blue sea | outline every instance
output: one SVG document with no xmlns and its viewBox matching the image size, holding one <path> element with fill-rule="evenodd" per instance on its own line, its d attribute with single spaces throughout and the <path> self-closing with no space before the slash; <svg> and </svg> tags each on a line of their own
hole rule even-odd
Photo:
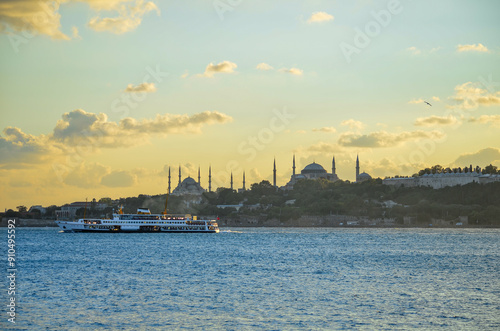
<svg viewBox="0 0 500 331">
<path fill-rule="evenodd" d="M 0 329 L 45 330 L 294 330 L 340 330 L 351 329 L 370 330 L 415 329 L 500 330 L 500 229 L 421 229 L 267 228 L 222 229 L 220 234 L 105 233 L 62 233 L 56 228 L 16 228 L 16 325 L 7 322 L 7 281 L 4 275 L 0 295 L 2 310 Z M 3 274 L 7 274 L 7 233 L 5 228 L 0 231 L 2 238 Z"/>
</svg>

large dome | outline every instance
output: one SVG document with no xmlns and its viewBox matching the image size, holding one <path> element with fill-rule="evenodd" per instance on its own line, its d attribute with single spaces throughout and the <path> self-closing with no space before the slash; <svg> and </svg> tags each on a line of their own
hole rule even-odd
<svg viewBox="0 0 500 331">
<path fill-rule="evenodd" d="M 301 174 L 305 174 L 322 173 L 326 173 L 326 170 L 320 165 L 314 162 L 305 167 L 301 172 Z"/>
</svg>

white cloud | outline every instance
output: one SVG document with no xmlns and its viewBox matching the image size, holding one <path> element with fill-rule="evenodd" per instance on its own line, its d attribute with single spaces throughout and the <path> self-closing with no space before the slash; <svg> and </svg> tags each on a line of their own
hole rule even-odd
<svg viewBox="0 0 500 331">
<path fill-rule="evenodd" d="M 132 118 L 125 118 L 118 122 L 109 121 L 106 114 L 95 114 L 79 109 L 61 115 L 62 119 L 57 122 L 52 134 L 35 136 L 24 133 L 19 128 L 7 127 L 4 131 L 4 137 L 0 136 L 0 168 L 9 167 L 13 164 L 33 164 L 42 163 L 49 160 L 53 161 L 54 157 L 75 154 L 79 155 L 96 153 L 100 148 L 117 148 L 134 146 L 146 142 L 152 137 L 164 137 L 171 134 L 200 133 L 203 126 L 226 123 L 232 121 L 232 117 L 217 111 L 207 111 L 191 115 L 159 114 L 153 119 L 145 119 L 139 120 Z"/>
<path fill-rule="evenodd" d="M 157 114 L 156 118 L 139 120 L 130 117 L 122 119 L 119 123 L 108 121 L 107 114 L 95 114 L 86 112 L 80 109 L 78 109 L 69 113 L 65 113 L 62 120 L 59 120 L 54 131 L 53 136 L 56 141 L 63 142 L 70 145 L 77 145 L 82 143 L 82 141 L 88 141 L 92 146 L 114 148 L 135 145 L 154 135 L 161 136 L 165 136 L 169 134 L 189 133 L 200 133 L 202 126 L 218 123 L 224 123 L 232 121 L 231 117 L 225 114 L 215 111 L 207 111 L 189 116 L 190 115 Z"/>
<path fill-rule="evenodd" d="M 325 12 L 314 12 L 307 21 L 309 23 L 313 23 L 324 22 L 334 20 L 334 16 L 331 15 Z"/>
<path fill-rule="evenodd" d="M 409 141 L 413 141 L 423 139 L 440 139 L 445 136 L 442 132 L 436 131 L 424 131 L 418 130 L 416 131 L 396 133 L 391 133 L 384 131 L 373 132 L 368 134 L 361 134 L 349 132 L 341 134 L 338 141 L 338 144 L 345 147 L 379 148 L 392 147 L 397 146 Z"/>
<path fill-rule="evenodd" d="M 490 124 L 494 127 L 499 127 L 500 129 L 500 115 L 481 115 L 481 116 L 477 118 L 472 117 L 467 121 L 474 123 L 486 124 Z"/>
<path fill-rule="evenodd" d="M 315 153 L 324 154 L 338 153 L 343 151 L 341 146 L 335 143 L 325 142 L 319 142 L 306 148 L 306 151 L 315 154 Z"/>
<path fill-rule="evenodd" d="M 479 106 L 493 106 L 500 105 L 500 92 L 490 93 L 485 89 L 481 88 L 482 85 L 478 83 L 468 82 L 463 84 L 455 86 L 455 95 L 449 98 L 456 104 L 448 106 L 448 108 L 457 108 L 467 110 L 473 109 Z"/>
<path fill-rule="evenodd" d="M 46 0 L 4 0 L 0 2 L 0 32 L 6 33 L 27 31 L 33 34 L 45 35 L 55 39 L 69 40 L 71 37 L 61 31 L 61 15 L 59 12 L 60 5 L 72 2 L 83 2 L 88 4 L 90 8 L 96 11 L 98 15 L 90 19 L 88 26 L 97 31 L 107 31 L 118 34 L 127 32 L 132 30 L 141 24 L 143 15 L 151 11 L 156 11 L 159 15 L 159 8 L 152 2 L 146 2 L 142 0 L 64 0 L 57 1 Z M 112 18 L 108 17 L 100 18 L 100 11 L 118 11 L 118 16 Z M 79 40 L 78 27 L 71 27 L 72 37 Z"/>
<path fill-rule="evenodd" d="M 312 131 L 315 132 L 320 132 L 331 133 L 335 133 L 336 131 L 337 130 L 333 127 L 324 127 L 320 128 L 313 128 Z"/>
<path fill-rule="evenodd" d="M 444 126 L 453 125 L 458 123 L 458 121 L 454 116 L 450 115 L 446 117 L 444 117 L 432 115 L 433 116 L 422 118 L 417 118 L 417 119 L 414 124 L 416 126 L 423 126 L 427 127 L 436 126 Z"/>
<path fill-rule="evenodd" d="M 294 75 L 298 75 L 299 76 L 303 74 L 303 70 L 302 69 L 294 68 L 286 69 L 288 68 L 283 68 L 279 70 L 280 72 L 287 73 Z"/>
<path fill-rule="evenodd" d="M 273 67 L 266 63 L 259 63 L 256 67 L 256 69 L 266 71 L 275 69 Z"/>
<path fill-rule="evenodd" d="M 417 47 L 413 46 L 406 49 L 406 50 L 412 54 L 415 55 L 420 55 L 422 52 Z"/>
<path fill-rule="evenodd" d="M 238 66 L 234 63 L 229 61 L 224 61 L 217 64 L 210 63 L 207 66 L 204 73 L 201 76 L 212 78 L 213 77 L 215 73 L 234 73 L 234 69 L 238 68 L 236 67 Z"/>
<path fill-rule="evenodd" d="M 477 52 L 486 52 L 490 51 L 487 48 L 487 47 L 480 43 L 476 44 L 462 45 L 458 45 L 457 47 L 457 51 L 460 52 L 476 51 Z"/>
<path fill-rule="evenodd" d="M 91 18 L 88 24 L 89 27 L 96 31 L 105 31 L 117 34 L 122 34 L 134 30 L 141 24 L 143 16 L 150 11 L 156 11 L 159 16 L 160 12 L 158 8 L 153 2 L 145 2 L 142 0 L 136 0 L 133 5 L 120 5 L 117 9 L 115 4 L 114 6 L 118 12 L 118 17 L 106 17 L 102 18 L 98 16 Z"/>
<path fill-rule="evenodd" d="M 3 130 L 4 137 L 0 136 L 0 162 L 1 168 L 5 168 L 7 164 L 35 164 L 46 160 L 53 154 L 60 151 L 51 144 L 48 137 L 44 135 L 35 136 L 22 132 L 21 129 L 14 127 L 8 127 Z"/>
<path fill-rule="evenodd" d="M 414 99 L 409 101 L 408 103 L 411 104 L 419 104 L 424 103 L 424 100 L 420 98 L 421 99 Z"/>
<path fill-rule="evenodd" d="M 37 0 L 4 0 L 0 2 L 0 32 L 6 32 L 9 28 L 13 31 L 18 32 L 27 31 L 34 34 L 46 35 L 54 39 L 70 40 L 70 37 L 60 31 L 61 25 L 60 21 L 62 16 L 59 13 L 59 1 Z"/>
<path fill-rule="evenodd" d="M 350 120 L 346 120 L 342 121 L 340 125 L 344 126 L 348 126 L 351 130 L 355 129 L 362 130 L 365 126 L 366 125 L 361 122 L 353 119 L 348 119 Z"/>
<path fill-rule="evenodd" d="M 133 84 L 128 84 L 127 89 L 126 87 L 125 92 L 147 92 L 145 93 L 155 92 L 156 90 L 155 84 L 153 83 L 149 83 L 145 82 L 133 87 Z"/>
</svg>

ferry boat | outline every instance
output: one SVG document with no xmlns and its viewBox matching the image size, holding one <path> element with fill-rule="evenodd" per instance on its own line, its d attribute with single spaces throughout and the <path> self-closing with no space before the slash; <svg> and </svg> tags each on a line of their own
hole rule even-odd
<svg viewBox="0 0 500 331">
<path fill-rule="evenodd" d="M 178 233 L 182 232 L 191 233 L 219 233 L 219 228 L 216 220 L 200 219 L 199 221 L 196 216 L 186 215 L 169 215 L 165 213 L 159 214 L 151 214 L 150 209 L 142 208 L 138 209 L 136 214 L 123 214 L 121 207 L 118 213 L 113 213 L 113 219 L 107 219 L 85 218 L 72 221 L 64 220 L 57 220 L 56 223 L 64 232 L 173 232 Z"/>
</svg>

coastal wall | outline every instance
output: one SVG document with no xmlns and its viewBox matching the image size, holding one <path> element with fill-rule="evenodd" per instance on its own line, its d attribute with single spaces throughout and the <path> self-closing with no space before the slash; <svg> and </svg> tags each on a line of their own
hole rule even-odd
<svg viewBox="0 0 500 331">
<path fill-rule="evenodd" d="M 258 226 L 267 227 L 276 227 L 280 226 L 285 227 L 324 227 L 347 226 L 392 226 L 396 224 L 395 219 L 369 219 L 365 217 L 359 217 L 344 215 L 307 216 L 302 216 L 296 219 L 282 220 L 274 218 L 272 219 L 268 219 L 264 216 L 248 216 L 232 215 L 232 216 L 221 218 L 218 222 L 220 226 L 237 227 L 254 227 Z"/>
<path fill-rule="evenodd" d="M 7 227 L 8 221 L 10 219 L 15 219 L 15 222 L 16 228 L 19 227 L 57 227 L 57 224 L 56 224 L 54 219 L 21 219 L 16 217 L 10 218 L 5 217 L 1 219 L 0 227 Z"/>
</svg>

